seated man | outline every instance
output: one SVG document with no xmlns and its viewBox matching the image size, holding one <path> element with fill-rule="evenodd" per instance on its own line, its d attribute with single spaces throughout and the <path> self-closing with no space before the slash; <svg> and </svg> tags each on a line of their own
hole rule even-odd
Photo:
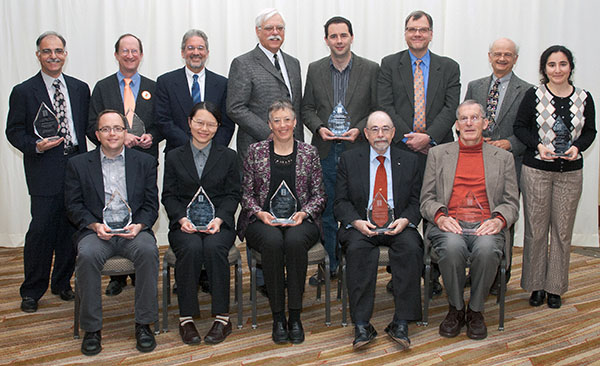
<svg viewBox="0 0 600 366">
<path fill-rule="evenodd" d="M 107 259 L 116 255 L 130 259 L 134 263 L 136 275 L 135 298 L 135 332 L 137 343 L 136 348 L 142 352 L 151 352 L 157 345 L 149 325 L 158 321 L 157 285 L 159 262 L 155 236 L 151 229 L 158 216 L 157 161 L 151 155 L 124 147 L 126 131 L 124 116 L 115 110 L 105 110 L 98 115 L 96 136 L 101 145 L 94 150 L 71 159 L 68 164 L 65 181 L 65 204 L 68 216 L 78 230 L 75 239 L 78 250 L 76 265 L 77 288 L 81 301 L 80 319 L 85 335 L 80 349 L 84 355 L 95 355 L 101 351 L 102 306 L 101 301 L 101 271 Z M 132 222 L 125 227 L 127 233 L 115 234 L 103 223 L 103 209 L 115 191 L 119 192 L 131 208 Z"/>
<path fill-rule="evenodd" d="M 467 324 L 467 336 L 472 339 L 484 339 L 488 335 L 483 316 L 484 301 L 494 280 L 502 255 L 506 231 L 518 218 L 518 192 L 513 158 L 510 152 L 483 142 L 482 132 L 488 124 L 483 107 L 473 100 L 466 100 L 457 109 L 455 126 L 459 136 L 459 141 L 445 144 L 432 148 L 428 156 L 421 195 L 421 212 L 424 218 L 430 222 L 425 234 L 439 258 L 438 262 L 449 300 L 449 313 L 440 325 L 439 334 L 445 337 L 454 337 L 458 335 L 463 325 Z M 465 316 L 465 306 L 463 295 L 466 278 L 465 270 L 470 260 L 471 289 L 470 302 Z M 470 220 L 466 221 L 469 216 L 482 219 Z"/>
<path fill-rule="evenodd" d="M 423 263 L 422 239 L 416 228 L 421 218 L 419 211 L 419 193 L 422 175 L 417 157 L 412 153 L 390 146 L 395 130 L 392 120 L 385 112 L 378 111 L 372 113 L 368 118 L 364 132 L 369 144 L 346 151 L 341 155 L 337 176 L 334 212 L 336 218 L 341 224 L 338 236 L 347 259 L 347 280 L 349 293 L 351 318 L 355 325 L 355 336 L 353 347 L 357 349 L 371 342 L 378 334 L 370 322 L 373 311 L 379 252 L 378 245 L 389 246 L 389 258 L 392 275 L 395 311 L 393 320 L 384 331 L 404 349 L 409 348 L 408 321 L 421 320 L 420 281 Z M 384 201 L 392 208 L 393 216 L 386 212 L 383 223 L 377 218 L 373 221 L 382 227 L 388 226 L 389 230 L 382 233 L 373 230 L 378 227 L 367 219 L 367 210 L 374 200 Z"/>
</svg>

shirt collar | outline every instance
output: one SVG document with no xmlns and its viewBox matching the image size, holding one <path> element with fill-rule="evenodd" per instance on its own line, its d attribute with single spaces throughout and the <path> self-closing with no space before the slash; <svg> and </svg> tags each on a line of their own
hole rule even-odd
<svg viewBox="0 0 600 366">
<path fill-rule="evenodd" d="M 202 149 L 197 149 L 193 143 L 193 139 L 191 137 L 190 139 L 190 144 L 192 151 L 192 152 L 195 157 L 198 153 L 201 153 L 208 157 L 212 144 L 212 140 Z"/>
<path fill-rule="evenodd" d="M 120 158 L 118 157 L 122 157 L 122 159 L 124 159 L 125 151 L 125 147 L 123 146 L 121 151 L 116 157 L 112 159 L 106 156 L 103 151 L 101 147 L 100 148 L 100 156 L 102 162 L 105 158 L 109 160 L 116 160 Z"/>
<path fill-rule="evenodd" d="M 268 57 L 271 62 L 273 62 L 273 57 L 274 53 L 267 49 L 261 44 L 259 43 L 258 45 L 259 47 L 263 52 Z M 278 58 L 281 62 L 282 58 L 281 50 L 279 49 L 276 54 L 278 55 Z"/>
<path fill-rule="evenodd" d="M 204 78 L 205 74 L 205 67 L 203 67 L 201 71 L 198 73 L 197 74 L 192 72 L 186 65 L 185 68 L 185 72 L 188 79 L 193 80 L 193 75 L 198 75 L 199 79 L 199 80 Z"/>
<path fill-rule="evenodd" d="M 430 64 L 430 51 L 428 50 L 427 49 L 426 54 L 419 60 L 422 60 L 422 65 L 428 67 Z M 410 60 L 411 58 L 411 64 L 414 64 L 415 62 L 418 58 L 412 54 L 412 53 L 409 49 Z"/>
<path fill-rule="evenodd" d="M 505 84 L 505 83 L 509 82 L 513 74 L 512 70 L 511 72 L 499 79 L 501 84 Z M 493 73 L 492 76 L 492 82 L 496 82 L 498 79 Z"/>
<path fill-rule="evenodd" d="M 133 84 L 131 85 L 139 85 L 140 80 L 141 78 L 139 73 L 137 72 L 130 78 Z M 117 74 L 116 73 L 119 83 L 124 85 L 124 81 L 125 77 L 121 72 L 122 71 L 118 71 Z"/>
<path fill-rule="evenodd" d="M 61 88 L 62 88 L 66 87 L 66 83 L 62 72 L 57 78 L 51 77 L 53 76 L 48 75 L 42 71 L 41 70 L 41 74 L 45 85 L 46 85 L 47 89 L 49 89 L 54 86 L 52 85 L 54 81 L 54 80 L 58 79 L 61 83 Z"/>
<path fill-rule="evenodd" d="M 381 154 L 379 154 L 374 150 L 372 146 L 370 146 L 370 162 L 379 161 L 377 161 L 377 157 Z M 387 160 L 391 161 L 390 147 L 388 147 L 386 151 L 382 156 L 384 156 Z"/>
<path fill-rule="evenodd" d="M 352 65 L 354 56 L 353 53 L 350 60 L 344 69 L 340 71 L 334 66 L 331 56 L 329 58 L 330 63 L 329 61 L 330 67 L 331 69 L 338 72 L 343 73 L 348 70 L 351 70 Z"/>
</svg>

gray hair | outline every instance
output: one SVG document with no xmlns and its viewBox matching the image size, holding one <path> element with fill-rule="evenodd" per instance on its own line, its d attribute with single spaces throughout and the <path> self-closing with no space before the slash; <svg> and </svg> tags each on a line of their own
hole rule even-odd
<svg viewBox="0 0 600 366">
<path fill-rule="evenodd" d="M 285 99 L 281 99 L 273 102 L 269 107 L 268 112 L 268 117 L 270 122 L 272 119 L 272 113 L 276 111 L 283 110 L 289 110 L 292 114 L 293 118 L 297 118 L 292 104 L 289 100 Z"/>
<path fill-rule="evenodd" d="M 496 40 L 489 44 L 489 51 L 491 54 L 493 47 L 497 41 L 502 40 L 507 40 L 511 42 L 512 43 L 515 50 L 515 55 L 519 55 L 519 48 L 518 44 L 511 39 L 502 37 L 504 38 L 502 38 L 496 39 Z"/>
<path fill-rule="evenodd" d="M 207 35 L 203 31 L 196 29 L 189 29 L 184 35 L 182 39 L 181 48 L 184 51 L 187 41 L 188 40 L 193 37 L 199 37 L 203 39 L 205 43 L 207 51 L 209 48 L 209 44 Z"/>
<path fill-rule="evenodd" d="M 66 46 L 66 41 L 64 37 L 60 34 L 54 31 L 46 31 L 39 36 L 36 41 L 36 46 L 38 51 L 40 50 L 39 48 L 41 43 L 43 39 L 49 36 L 55 36 L 60 39 L 62 43 L 64 49 Z"/>
<path fill-rule="evenodd" d="M 479 106 L 481 112 L 481 116 L 482 118 L 486 118 L 486 111 L 484 107 L 478 102 L 472 99 L 469 99 L 464 101 L 457 107 L 456 114 L 456 118 L 458 121 L 459 117 L 459 110 L 464 106 L 476 105 Z"/>
<path fill-rule="evenodd" d="M 285 25 L 285 20 L 283 16 L 277 9 L 273 8 L 265 8 L 267 9 L 263 9 L 256 17 L 255 20 L 255 24 L 256 28 L 260 28 L 265 21 L 278 14 L 279 14 L 283 21 L 283 25 Z"/>
</svg>

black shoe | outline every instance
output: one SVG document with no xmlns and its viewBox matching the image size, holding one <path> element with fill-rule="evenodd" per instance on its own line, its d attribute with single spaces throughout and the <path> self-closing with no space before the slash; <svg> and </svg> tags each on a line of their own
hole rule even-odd
<svg viewBox="0 0 600 366">
<path fill-rule="evenodd" d="M 219 320 L 215 320 L 211 328 L 204 338 L 206 344 L 216 344 L 220 343 L 225 340 L 226 337 L 232 333 L 232 325 L 230 321 L 225 324 Z"/>
<path fill-rule="evenodd" d="M 388 283 L 386 285 L 386 291 L 390 293 L 393 293 L 393 283 L 391 279 L 390 279 Z"/>
<path fill-rule="evenodd" d="M 56 291 L 52 290 L 52 294 L 57 295 L 59 295 L 62 300 L 65 301 L 70 301 L 74 300 L 75 296 L 73 291 L 70 288 L 65 290 L 60 291 Z"/>
<path fill-rule="evenodd" d="M 125 288 L 126 284 L 127 283 L 124 284 L 120 281 L 115 279 L 111 279 L 104 293 L 108 296 L 115 296 L 121 293 L 124 286 Z"/>
<path fill-rule="evenodd" d="M 353 342 L 353 348 L 358 349 L 366 345 L 372 341 L 377 336 L 377 332 L 370 322 L 369 324 L 365 325 L 355 325 L 355 338 Z"/>
<path fill-rule="evenodd" d="M 305 336 L 303 328 L 301 321 L 297 320 L 299 321 L 292 321 L 288 322 L 288 335 L 289 339 L 292 344 L 298 344 L 302 343 L 305 339 Z"/>
<path fill-rule="evenodd" d="M 288 343 L 289 339 L 286 321 L 282 321 L 273 321 L 272 340 L 277 344 L 284 344 Z"/>
<path fill-rule="evenodd" d="M 402 322 L 392 322 L 385 328 L 385 332 L 396 342 L 400 345 L 403 350 L 408 349 L 410 345 L 410 340 L 408 336 L 408 325 L 406 321 Z"/>
<path fill-rule="evenodd" d="M 156 345 L 155 337 L 150 329 L 149 325 L 145 325 L 136 323 L 135 328 L 136 344 L 136 348 L 141 352 L 150 352 L 155 349 Z"/>
<path fill-rule="evenodd" d="M 87 356 L 92 356 L 98 354 L 102 350 L 101 343 L 101 330 L 94 332 L 85 332 L 85 334 L 81 346 L 81 353 Z"/>
<path fill-rule="evenodd" d="M 557 309 L 561 307 L 561 297 L 562 296 L 549 293 L 548 294 L 547 304 L 549 308 Z"/>
<path fill-rule="evenodd" d="M 431 288 L 430 299 L 431 299 L 440 295 L 443 293 L 443 288 L 440 282 L 439 283 L 439 278 L 433 278 L 435 279 L 431 280 Z"/>
<path fill-rule="evenodd" d="M 266 285 L 259 285 L 261 286 L 257 286 L 258 293 L 259 291 L 263 296 L 268 298 L 268 294 L 267 290 Z"/>
<path fill-rule="evenodd" d="M 23 299 L 22 297 L 21 309 L 23 312 L 30 313 L 36 312 L 38 308 L 38 301 L 30 297 L 24 297 Z"/>
<path fill-rule="evenodd" d="M 544 302 L 546 294 L 547 293 L 543 290 L 536 290 L 538 291 L 533 291 L 529 299 L 529 304 L 532 306 L 541 306 Z"/>
<path fill-rule="evenodd" d="M 309 279 L 309 285 L 314 286 L 318 286 L 319 282 L 321 284 L 325 284 L 325 279 L 320 276 L 319 277 L 320 271 L 317 271 L 316 273 L 312 275 Z M 330 280 L 336 280 L 338 275 L 337 271 L 330 271 Z"/>
</svg>

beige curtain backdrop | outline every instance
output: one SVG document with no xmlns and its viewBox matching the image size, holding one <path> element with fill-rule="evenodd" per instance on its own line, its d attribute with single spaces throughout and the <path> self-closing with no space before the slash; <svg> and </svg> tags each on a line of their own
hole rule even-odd
<svg viewBox="0 0 600 366">
<path fill-rule="evenodd" d="M 595 27 L 600 8 L 600 2 L 579 0 L 484 1 L 476 0 L 336 0 L 278 0 L 230 0 L 214 1 L 192 0 L 3 0 L 0 4 L 0 43 L 5 53 L 1 63 L 0 88 L 0 246 L 22 246 L 30 219 L 28 195 L 25 182 L 21 153 L 8 144 L 4 132 L 11 88 L 38 72 L 39 65 L 35 56 L 35 39 L 45 30 L 56 30 L 66 37 L 69 55 L 64 73 L 86 81 L 92 89 L 97 81 L 117 70 L 113 44 L 122 33 L 133 33 L 142 39 L 145 51 L 140 73 L 153 79 L 166 72 L 184 66 L 180 54 L 180 44 L 183 33 L 190 28 L 200 28 L 208 34 L 210 45 L 209 69 L 226 76 L 233 58 L 253 48 L 257 42 L 254 30 L 254 17 L 262 8 L 277 7 L 286 19 L 286 39 L 282 49 L 299 58 L 304 75 L 309 63 L 328 54 L 323 38 L 323 25 L 330 16 L 341 15 L 351 20 L 354 28 L 354 52 L 377 62 L 383 57 L 406 48 L 403 36 L 404 19 L 412 10 L 421 9 L 430 13 L 434 20 L 433 40 L 430 47 L 433 52 L 453 58 L 460 64 L 463 97 L 469 81 L 492 73 L 487 58 L 488 44 L 498 37 L 510 37 L 520 45 L 520 55 L 515 71 L 520 77 L 534 84 L 538 78 L 539 54 L 551 44 L 564 44 L 573 51 L 576 59 L 575 84 L 590 91 L 600 104 L 600 77 L 596 67 L 600 54 Z M 573 245 L 598 246 L 597 206 L 598 202 L 598 142 L 585 153 L 584 188 L 577 215 Z M 155 227 L 160 244 L 166 244 L 167 222 L 165 210 L 161 208 L 159 221 Z M 521 246 L 523 225 L 519 222 L 516 243 Z M 159 187 L 162 186 L 162 157 L 159 172 Z"/>
</svg>

